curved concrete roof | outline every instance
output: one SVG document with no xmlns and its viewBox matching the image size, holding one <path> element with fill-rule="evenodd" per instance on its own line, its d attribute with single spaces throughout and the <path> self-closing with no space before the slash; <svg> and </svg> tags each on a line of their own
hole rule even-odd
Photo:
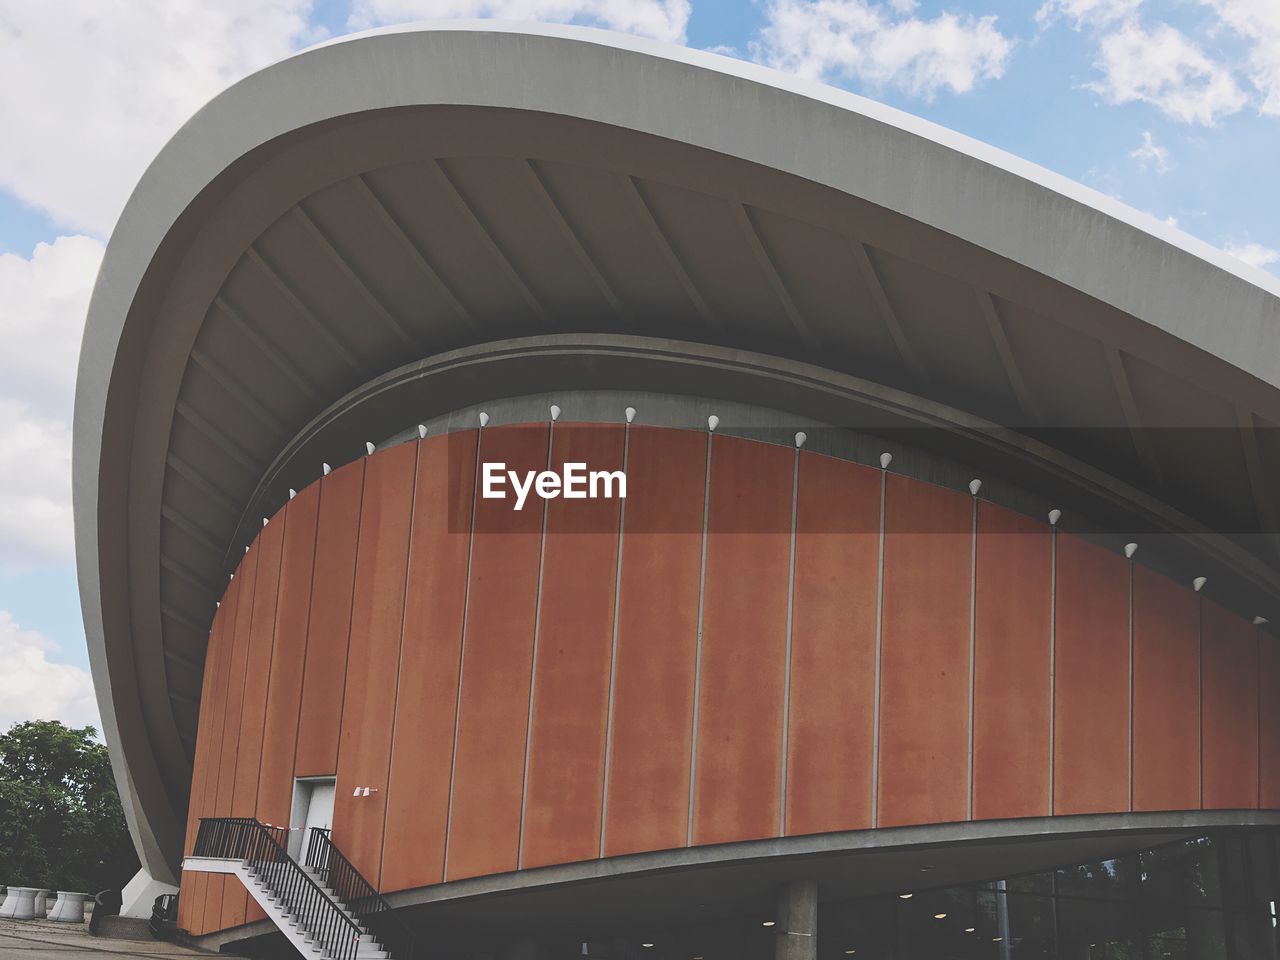
<svg viewBox="0 0 1280 960">
<path fill-rule="evenodd" d="M 408 362 L 458 348 L 532 335 L 621 333 L 773 354 L 900 390 L 1017 430 L 1038 431 L 1083 463 L 1167 501 L 1200 524 L 1229 533 L 1272 568 L 1280 449 L 1280 282 L 1088 189 L 976 142 L 849 94 L 706 53 L 580 28 L 456 22 L 369 33 L 313 48 L 245 79 L 205 106 L 168 144 L 141 179 L 112 236 L 89 310 L 77 389 L 74 454 L 77 551 L 87 638 L 106 733 L 145 866 L 159 879 L 171 874 L 179 856 L 205 640 L 214 602 L 258 519 L 319 466 L 276 462 L 314 420 L 352 390 Z M 474 382 L 457 406 L 504 387 Z"/>
</svg>

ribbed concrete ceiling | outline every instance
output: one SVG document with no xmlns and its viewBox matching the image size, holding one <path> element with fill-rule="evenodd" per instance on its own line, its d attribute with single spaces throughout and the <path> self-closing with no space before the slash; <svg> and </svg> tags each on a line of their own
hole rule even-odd
<svg viewBox="0 0 1280 960">
<path fill-rule="evenodd" d="M 1269 447 L 1266 417 L 1214 392 L 1189 362 L 1180 376 L 1124 343 L 1136 322 L 1051 281 L 851 197 L 737 160 L 561 119 L 481 110 L 439 110 L 397 114 L 377 120 L 408 140 L 455 140 L 455 130 L 516 150 L 420 157 L 343 176 L 287 206 L 244 250 L 210 303 L 183 378 L 170 440 L 162 512 L 162 601 L 168 616 L 165 646 L 180 669 L 170 677 L 181 731 L 191 746 L 205 628 L 241 546 L 237 526 L 262 514 L 250 500 L 268 465 L 305 424 L 348 391 L 397 366 L 462 345 L 539 333 L 618 332 L 729 345 L 811 362 L 931 398 L 1002 424 L 1042 433 L 1055 446 L 1164 499 L 1212 527 L 1239 533 L 1258 531 L 1275 485 L 1251 479 L 1250 460 L 1275 478 L 1280 449 Z M 577 147 L 573 163 L 537 148 L 569 140 L 610 139 L 611 150 Z M 518 136 L 530 124 L 538 136 Z"/>
</svg>

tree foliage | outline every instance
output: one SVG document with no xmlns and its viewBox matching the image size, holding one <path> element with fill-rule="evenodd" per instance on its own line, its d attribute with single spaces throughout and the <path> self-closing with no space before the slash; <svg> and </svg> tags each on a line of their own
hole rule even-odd
<svg viewBox="0 0 1280 960">
<path fill-rule="evenodd" d="M 94 727 L 70 728 L 57 721 L 33 721 L 16 724 L 0 737 L 0 883 L 90 892 L 122 887 L 138 869 L 138 860 L 130 840 L 105 745 L 96 742 Z"/>
</svg>

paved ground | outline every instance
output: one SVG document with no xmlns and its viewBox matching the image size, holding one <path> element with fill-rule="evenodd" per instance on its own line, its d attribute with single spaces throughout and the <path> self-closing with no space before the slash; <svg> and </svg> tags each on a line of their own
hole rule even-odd
<svg viewBox="0 0 1280 960">
<path fill-rule="evenodd" d="M 121 958 L 143 958 L 147 960 L 189 960 L 193 958 L 209 958 L 210 954 L 159 941 L 135 941 L 90 937 L 86 926 L 43 921 L 20 921 L 0 919 L 0 960 L 117 960 Z"/>
</svg>

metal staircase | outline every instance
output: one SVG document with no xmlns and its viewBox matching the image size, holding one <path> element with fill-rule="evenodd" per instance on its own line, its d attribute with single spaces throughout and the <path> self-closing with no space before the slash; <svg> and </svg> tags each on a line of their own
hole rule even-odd
<svg viewBox="0 0 1280 960">
<path fill-rule="evenodd" d="M 200 823 L 192 856 L 184 861 L 184 870 L 234 874 L 242 881 L 247 891 L 303 957 L 319 960 L 414 960 L 414 937 L 411 930 L 332 842 L 327 830 L 312 829 L 304 866 L 287 853 L 288 829 L 265 825 L 252 818 L 203 818 Z"/>
</svg>

